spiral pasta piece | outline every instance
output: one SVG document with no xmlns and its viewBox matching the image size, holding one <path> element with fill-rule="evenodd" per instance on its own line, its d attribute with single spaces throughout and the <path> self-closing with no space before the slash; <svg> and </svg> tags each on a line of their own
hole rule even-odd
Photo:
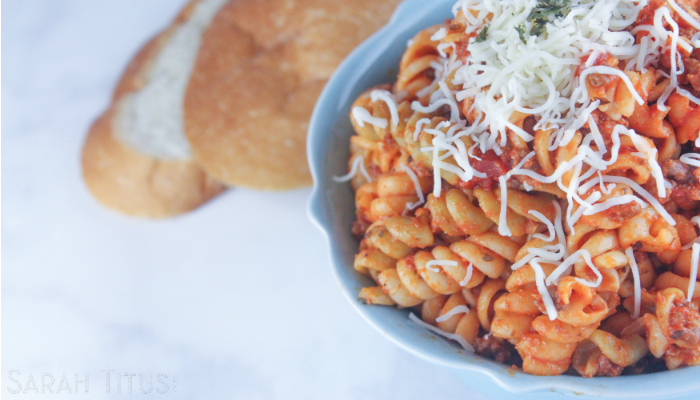
<svg viewBox="0 0 700 400">
<path fill-rule="evenodd" d="M 623 368 L 634 364 L 643 358 L 649 351 L 645 339 L 636 334 L 620 337 L 602 330 L 595 330 L 590 336 L 577 347 L 573 357 L 573 366 L 583 377 L 606 376 L 617 376 L 621 374 Z"/>
<path fill-rule="evenodd" d="M 517 341 L 516 348 L 523 359 L 523 369 L 527 372 L 537 375 L 547 375 L 560 374 L 567 370 L 571 364 L 574 352 L 581 341 L 590 337 L 608 311 L 607 305 L 591 288 L 576 281 L 571 277 L 566 277 L 557 285 L 556 300 L 558 315 L 557 320 L 552 320 L 543 315 L 532 318 L 530 324 L 534 332 L 523 330 L 519 337 L 514 337 Z M 535 293 L 536 299 L 540 295 Z"/>
<path fill-rule="evenodd" d="M 636 249 L 648 252 L 661 252 L 665 250 L 679 250 L 681 246 L 677 230 L 652 208 L 648 207 L 643 210 L 637 215 L 624 221 L 620 226 L 618 230 L 621 247 L 627 248 L 640 243 L 642 246 Z"/>
<path fill-rule="evenodd" d="M 494 192 L 481 189 L 474 189 L 474 196 L 478 199 L 479 205 L 485 215 L 496 225 L 500 224 L 501 200 Z M 539 224 L 516 212 L 507 206 L 506 215 L 506 223 L 511 233 L 515 236 L 520 236 L 534 232 Z"/>
<path fill-rule="evenodd" d="M 617 79 L 613 85 L 615 86 L 605 91 L 605 97 L 608 102 L 600 106 L 600 110 L 602 111 L 612 119 L 617 121 L 624 117 L 630 117 L 634 112 L 635 108 L 638 104 L 635 100 L 627 84 L 622 79 Z M 623 71 L 633 85 L 635 90 L 640 94 L 643 85 L 642 78 L 642 74 L 632 71 Z"/>
<path fill-rule="evenodd" d="M 412 295 L 401 282 L 397 268 L 398 261 L 414 253 L 416 249 L 433 246 L 434 238 L 429 228 L 427 211 L 418 210 L 415 217 L 399 216 L 390 217 L 384 222 L 375 223 L 369 228 L 361 246 L 361 251 L 356 255 L 354 264 L 357 271 L 369 273 L 379 284 L 383 292 L 396 303 L 404 307 L 408 307 L 422 303 L 422 299 Z M 375 303 L 381 299 L 382 304 L 388 301 L 384 298 L 380 299 L 375 296 L 379 292 L 375 289 L 367 290 L 363 289 L 360 293 L 359 298 L 369 303 Z"/>
<path fill-rule="evenodd" d="M 476 286 L 483 281 L 485 276 L 480 267 L 490 272 L 494 265 L 480 263 L 476 265 L 468 259 L 473 257 L 473 253 L 466 251 L 460 243 L 454 243 L 450 247 L 440 246 L 434 247 L 431 252 L 425 251 L 418 251 L 399 260 L 396 264 L 396 269 L 401 284 L 413 297 L 425 300 L 429 300 L 444 295 L 449 295 L 459 292 L 463 287 L 467 289 Z M 482 252 L 489 250 L 477 250 Z M 484 261 L 482 255 L 480 261 Z"/>
<path fill-rule="evenodd" d="M 676 94 L 672 94 L 668 100 L 669 105 L 668 118 L 671 125 L 673 126 L 678 143 L 683 144 L 697 139 L 700 131 L 700 107 L 690 102 L 689 98 Z"/>
<path fill-rule="evenodd" d="M 431 216 L 431 224 L 434 229 L 439 229 L 443 231 L 448 235 L 457 237 L 474 234 L 480 234 L 485 232 L 495 225 L 478 206 L 473 205 L 469 198 L 465 193 L 458 189 L 452 189 L 437 198 L 431 194 L 428 197 L 427 203 L 426 207 L 430 210 Z"/>
<path fill-rule="evenodd" d="M 574 277 L 569 276 L 562 279 L 557 286 L 557 290 L 556 294 L 561 306 L 558 311 L 558 319 L 574 326 L 588 326 L 600 322 L 607 316 L 610 309 L 606 301 L 592 288 L 575 279 Z"/>
<path fill-rule="evenodd" d="M 571 363 L 571 358 L 576 347 L 576 344 L 557 342 L 549 339 L 536 332 L 526 332 L 517 343 L 516 348 L 523 359 L 523 370 L 534 375 L 558 375 L 564 373 L 569 367 Z"/>
<path fill-rule="evenodd" d="M 574 271 L 576 276 L 588 282 L 601 281 L 596 287 L 597 292 L 611 291 L 615 292 L 619 290 L 622 282 L 627 277 L 627 271 L 623 268 L 628 265 L 628 260 L 620 243 L 617 230 L 607 229 L 598 229 L 582 224 L 576 225 L 577 235 L 570 235 L 567 245 L 570 254 L 580 251 L 585 251 L 591 258 L 595 271 L 582 259 L 574 263 Z"/>
<path fill-rule="evenodd" d="M 549 292 L 553 299 L 557 314 L 555 320 L 544 314 L 547 312 L 543 303 L 542 294 L 537 287 L 545 282 L 538 283 L 537 273 L 531 265 L 527 264 L 513 271 L 506 283 L 506 288 L 509 292 L 501 297 L 495 304 L 495 318 L 492 325 L 493 335 L 510 340 L 523 359 L 523 369 L 527 372 L 539 375 L 561 374 L 569 368 L 573 354 L 578 344 L 589 337 L 597 328 L 610 311 L 607 302 L 592 288 L 582 283 L 572 276 L 561 278 L 555 288 Z M 516 255 L 516 261 L 521 260 L 533 249 L 540 249 L 547 244 L 543 239 L 533 239 L 525 244 Z M 546 276 L 551 275 L 558 266 L 544 262 L 538 265 Z"/>
<path fill-rule="evenodd" d="M 700 323 L 698 323 L 698 305 L 687 301 L 684 294 L 678 288 L 666 288 L 658 292 L 655 297 L 656 309 L 654 313 L 645 314 L 638 324 L 633 324 L 630 329 L 640 331 L 646 335 L 646 340 L 651 353 L 655 358 L 663 358 L 668 369 L 674 369 L 686 365 L 700 365 Z"/>
<path fill-rule="evenodd" d="M 580 207 L 574 207 L 574 212 L 583 212 L 579 220 L 582 223 L 591 227 L 601 229 L 616 229 L 620 227 L 624 221 L 640 213 L 642 209 L 638 201 L 633 200 L 622 204 L 614 205 L 602 211 L 590 215 L 586 214 L 586 210 L 580 210 Z M 624 184 L 617 184 L 607 193 L 603 193 L 600 197 L 600 202 L 604 202 L 625 196 L 630 200 L 630 196 L 634 196 L 633 190 Z M 643 178 L 636 178 L 646 183 L 649 179 L 649 168 L 643 164 L 639 165 L 635 165 L 633 160 L 629 160 L 637 170 L 632 170 L 625 164 L 613 164 L 618 171 L 622 171 L 626 174 L 633 175 L 637 172 L 648 174 Z M 627 162 L 625 158 L 622 156 L 622 161 Z M 590 193 L 594 192 L 591 189 Z M 587 194 L 582 197 L 587 197 Z"/>
<path fill-rule="evenodd" d="M 541 315 L 541 312 L 537 306 L 535 299 L 538 291 L 534 288 L 503 294 L 494 304 L 495 316 L 491 324 L 491 333 L 498 338 L 507 339 L 515 343 L 527 332 L 531 330 L 533 322 L 537 316 Z"/>
<path fill-rule="evenodd" d="M 461 336 L 470 344 L 474 344 L 479 332 L 480 325 L 477 313 L 469 305 L 461 291 L 447 296 L 439 296 L 425 302 L 422 306 L 422 319 L 426 322 L 437 327 L 443 331 Z"/>
<path fill-rule="evenodd" d="M 366 213 L 367 218 L 372 222 L 379 221 L 394 216 L 399 216 L 420 204 L 418 190 L 422 196 L 429 191 L 432 183 L 432 178 L 428 176 L 416 176 L 418 184 L 418 188 L 410 175 L 402 171 L 398 171 L 392 174 L 383 176 L 376 182 L 376 198 L 373 198 L 368 207 Z"/>
<path fill-rule="evenodd" d="M 410 254 L 414 251 L 414 247 L 401 240 L 394 235 L 387 225 L 391 219 L 387 221 L 373 224 L 368 230 L 360 246 L 360 251 L 355 258 L 355 269 L 364 273 L 368 273 L 368 271 L 379 272 L 395 267 L 396 261 Z M 433 237 L 430 231 L 416 229 L 428 240 Z M 416 241 L 403 234 L 403 238 L 407 240 L 412 244 L 416 244 Z M 391 226 L 395 228 L 396 221 L 391 221 Z M 404 217 L 395 217 L 398 219 Z"/>
<path fill-rule="evenodd" d="M 675 288 L 668 288 L 657 293 L 656 308 L 656 315 L 662 330 L 667 339 L 669 339 L 669 343 L 684 348 L 696 348 L 700 346 L 700 323 L 697 318 L 691 318 L 698 316 L 698 305 L 687 301 L 683 292 Z"/>
<path fill-rule="evenodd" d="M 431 252 L 435 260 L 449 261 L 436 266 L 453 280 L 458 283 L 461 287 L 469 289 L 473 288 L 479 285 L 484 281 L 485 275 L 482 271 L 467 260 L 463 258 L 449 247 L 443 246 L 435 246 Z"/>
<path fill-rule="evenodd" d="M 416 98 L 419 92 L 432 84 L 435 77 L 434 63 L 438 63 L 439 57 L 439 53 L 437 47 L 438 43 L 430 39 L 442 26 L 434 26 L 420 32 L 412 38 L 401 60 L 396 85 L 396 92 L 406 92 L 408 98 L 412 99 Z"/>
<path fill-rule="evenodd" d="M 428 300 L 441 294 L 445 295 L 455 293 L 461 290 L 459 283 L 451 278 L 441 270 L 435 267 L 429 267 L 430 263 L 436 261 L 432 254 L 426 251 L 419 251 L 398 261 L 396 269 L 403 284 L 413 296 Z"/>
<path fill-rule="evenodd" d="M 502 279 L 494 279 L 488 278 L 482 285 L 477 300 L 477 308 L 478 318 L 482 328 L 486 331 L 490 331 L 492 322 L 495 315 L 495 311 L 493 307 L 495 303 L 501 295 L 505 293 L 505 284 Z"/>
<path fill-rule="evenodd" d="M 372 166 L 376 166 L 376 170 L 385 173 L 390 171 L 405 152 L 402 148 L 405 144 L 404 137 L 407 121 L 413 113 L 409 102 L 397 100 L 396 96 L 387 90 L 389 86 L 379 86 L 363 93 L 354 103 L 351 109 L 350 120 L 357 134 L 350 139 L 351 145 L 351 164 L 356 156 L 363 156 L 370 171 L 374 171 Z"/>
</svg>

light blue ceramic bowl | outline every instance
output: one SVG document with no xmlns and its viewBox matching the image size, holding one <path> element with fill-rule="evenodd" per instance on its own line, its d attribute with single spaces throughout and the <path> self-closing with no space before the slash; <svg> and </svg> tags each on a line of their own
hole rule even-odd
<svg viewBox="0 0 700 400">
<path fill-rule="evenodd" d="M 393 83 L 399 62 L 408 40 L 422 29 L 441 22 L 452 16 L 451 7 L 456 0 L 406 0 L 398 7 L 389 24 L 379 31 L 351 53 L 329 81 L 317 103 L 310 123 L 307 146 L 309 163 L 315 184 L 308 210 L 310 218 L 324 233 L 327 239 L 333 272 L 342 290 L 350 302 L 364 318 L 386 337 L 411 353 L 449 369 L 474 389 L 491 398 L 510 398 L 517 393 L 519 399 L 537 399 L 558 398 L 567 395 L 580 399 L 608 397 L 635 399 L 688 398 L 700 399 L 700 368 L 690 368 L 645 375 L 587 379 L 571 376 L 537 377 L 513 370 L 499 363 L 463 351 L 454 343 L 438 337 L 408 321 L 408 312 L 390 307 L 364 305 L 356 299 L 360 288 L 373 284 L 368 278 L 356 273 L 352 266 L 359 242 L 349 233 L 354 217 L 354 194 L 349 184 L 336 184 L 331 177 L 346 174 L 349 151 L 348 139 L 353 132 L 348 116 L 352 103 L 366 89 L 381 83 Z"/>
</svg>

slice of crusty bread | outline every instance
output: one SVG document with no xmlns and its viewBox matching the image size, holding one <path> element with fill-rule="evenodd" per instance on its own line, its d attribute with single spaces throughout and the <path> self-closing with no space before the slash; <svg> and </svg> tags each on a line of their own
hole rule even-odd
<svg viewBox="0 0 700 400">
<path fill-rule="evenodd" d="M 185 130 L 196 159 L 208 173 L 226 184 L 260 189 L 279 190 L 309 185 L 311 180 L 306 161 L 305 139 L 309 120 L 315 103 L 326 81 L 345 56 L 362 41 L 388 21 L 399 0 L 296 0 L 236 0 L 228 3 L 221 9 L 205 33 L 197 62 L 185 96 Z"/>
<path fill-rule="evenodd" d="M 115 90 L 110 108 L 95 121 L 90 130 L 83 149 L 82 162 L 84 179 L 92 194 L 105 206 L 130 215 L 154 218 L 174 216 L 197 207 L 224 190 L 224 186 L 213 179 L 192 159 L 182 124 L 182 101 L 186 85 L 197 55 L 202 32 L 224 0 L 196 0 L 189 3 L 168 28 L 145 45 L 129 64 Z"/>
<path fill-rule="evenodd" d="M 193 209 L 220 193 L 224 187 L 209 176 L 193 161 L 176 161 L 158 160 L 135 151 L 114 138 L 113 125 L 114 110 L 110 109 L 95 121 L 85 142 L 82 161 L 84 178 L 93 195 L 104 205 L 126 214 L 151 218 L 162 218 L 176 215 Z"/>
</svg>

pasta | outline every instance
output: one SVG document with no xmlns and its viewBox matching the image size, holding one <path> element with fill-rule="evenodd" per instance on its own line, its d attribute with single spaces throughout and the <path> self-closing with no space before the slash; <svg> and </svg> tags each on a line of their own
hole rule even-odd
<svg viewBox="0 0 700 400">
<path fill-rule="evenodd" d="M 577 374 L 586 377 L 644 373 L 700 364 L 700 292 L 699 277 L 700 239 L 700 0 L 617 0 L 568 2 L 459 0 L 454 8 L 455 18 L 420 32 L 408 43 L 395 84 L 370 88 L 353 103 L 350 116 L 356 135 L 351 137 L 347 179 L 355 190 L 356 220 L 351 231 L 361 239 L 353 267 L 376 283 L 361 290 L 358 297 L 368 304 L 411 308 L 411 320 L 462 345 L 466 349 L 537 375 Z"/>
</svg>

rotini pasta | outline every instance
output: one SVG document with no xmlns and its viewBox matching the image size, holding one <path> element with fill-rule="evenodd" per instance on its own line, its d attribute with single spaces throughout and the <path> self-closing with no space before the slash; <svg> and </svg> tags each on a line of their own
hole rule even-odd
<svg viewBox="0 0 700 400">
<path fill-rule="evenodd" d="M 349 176 L 355 193 L 357 219 L 351 230 L 362 240 L 353 267 L 377 283 L 361 290 L 359 296 L 365 303 L 410 308 L 420 316 L 419 324 L 460 343 L 465 348 L 536 375 L 575 373 L 585 377 L 610 376 L 700 365 L 700 272 L 700 22 L 696 2 L 605 0 L 614 12 L 601 12 L 595 1 L 581 1 L 543 25 L 525 17 L 536 9 L 547 11 L 545 2 L 487 2 L 459 0 L 454 19 L 420 32 L 410 41 L 402 59 L 396 83 L 368 89 L 353 105 L 350 118 L 356 133 L 350 140 Z M 601 36 L 601 25 L 614 34 Z"/>
</svg>

